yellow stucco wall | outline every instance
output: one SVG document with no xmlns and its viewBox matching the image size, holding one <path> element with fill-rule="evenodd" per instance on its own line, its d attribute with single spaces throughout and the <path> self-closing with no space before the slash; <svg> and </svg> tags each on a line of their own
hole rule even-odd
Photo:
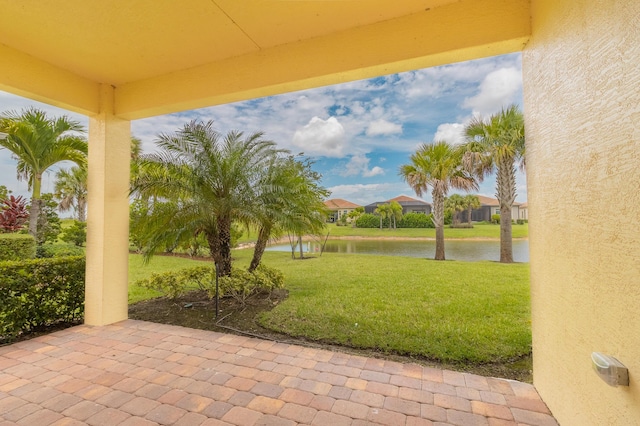
<svg viewBox="0 0 640 426">
<path fill-rule="evenodd" d="M 531 264 L 534 384 L 561 425 L 640 425 L 640 1 L 568 0 L 534 0 L 532 4 L 532 38 L 523 53 Z M 630 369 L 630 386 L 614 388 L 604 383 L 591 369 L 590 353 L 600 351 L 616 357 Z"/>
</svg>

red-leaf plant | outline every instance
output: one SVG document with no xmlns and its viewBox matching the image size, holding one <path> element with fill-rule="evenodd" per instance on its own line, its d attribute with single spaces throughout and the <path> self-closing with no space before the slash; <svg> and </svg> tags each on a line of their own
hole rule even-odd
<svg viewBox="0 0 640 426">
<path fill-rule="evenodd" d="M 29 214 L 26 205 L 26 200 L 24 200 L 22 196 L 15 197 L 12 195 L 2 201 L 0 209 L 0 228 L 5 232 L 15 232 L 21 230 L 23 226 L 29 218 Z"/>
</svg>

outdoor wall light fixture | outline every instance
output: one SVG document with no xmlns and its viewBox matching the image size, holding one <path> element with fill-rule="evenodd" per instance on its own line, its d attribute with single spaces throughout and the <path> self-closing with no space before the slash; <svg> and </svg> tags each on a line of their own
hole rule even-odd
<svg viewBox="0 0 640 426">
<path fill-rule="evenodd" d="M 592 361 L 592 365 L 598 376 L 608 384 L 613 387 L 620 386 L 629 386 L 628 369 L 619 361 L 615 358 L 611 356 L 597 352 L 593 352 L 591 356 Z"/>
</svg>

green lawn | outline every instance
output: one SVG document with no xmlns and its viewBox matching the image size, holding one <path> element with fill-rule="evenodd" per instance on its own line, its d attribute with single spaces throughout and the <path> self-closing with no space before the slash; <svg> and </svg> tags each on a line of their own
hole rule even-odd
<svg viewBox="0 0 640 426">
<path fill-rule="evenodd" d="M 421 356 L 449 363 L 471 363 L 503 362 L 529 354 L 531 344 L 529 282 L 529 264 L 501 264 L 493 262 L 439 262 L 424 259 L 380 256 L 325 254 L 321 257 L 305 260 L 292 260 L 287 252 L 266 252 L 264 258 L 265 264 L 281 269 L 286 274 L 286 286 L 290 293 L 287 300 L 261 318 L 262 325 L 281 332 L 314 340 Z M 143 266 L 138 255 L 131 255 L 130 274 L 138 279 L 152 272 L 201 264 L 193 260 L 169 257 L 155 257 L 149 265 Z M 233 254 L 238 266 L 248 266 L 252 250 L 236 250 Z M 148 290 L 131 288 L 129 297 L 131 302 L 154 296 Z"/>
<path fill-rule="evenodd" d="M 350 236 L 365 237 L 374 237 L 379 238 L 384 237 L 407 238 L 435 238 L 435 229 L 410 228 L 392 229 L 384 228 L 381 230 L 378 228 L 353 228 L 350 226 L 337 226 L 334 224 L 328 224 L 327 230 L 329 233 L 330 237 L 346 237 Z M 454 239 L 462 239 L 467 238 L 471 239 L 484 238 L 500 239 L 500 229 L 499 225 L 485 224 L 474 224 L 474 228 L 451 228 L 444 226 L 445 238 Z M 513 238 L 528 238 L 528 223 L 521 225 L 512 225 Z"/>
</svg>

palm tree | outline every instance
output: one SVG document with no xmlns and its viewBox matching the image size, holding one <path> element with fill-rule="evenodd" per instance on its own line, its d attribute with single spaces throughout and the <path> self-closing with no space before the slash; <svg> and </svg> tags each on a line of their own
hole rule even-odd
<svg viewBox="0 0 640 426">
<path fill-rule="evenodd" d="M 64 169 L 59 170 L 56 174 L 56 179 L 54 192 L 55 197 L 60 199 L 59 210 L 64 212 L 73 208 L 76 213 L 76 220 L 80 222 L 86 222 L 87 192 L 87 168 L 75 166 L 68 170 Z"/>
<path fill-rule="evenodd" d="M 515 178 L 516 164 L 524 168 L 525 143 L 523 115 L 517 105 L 512 105 L 484 120 L 479 117 L 474 118 L 465 128 L 465 134 L 467 141 L 461 148 L 465 152 L 463 160 L 466 169 L 477 175 L 480 181 L 486 176 L 496 172 L 496 196 L 500 204 L 500 263 L 513 263 L 511 213 L 516 196 L 516 182 Z"/>
<path fill-rule="evenodd" d="M 389 217 L 390 218 L 391 211 L 390 209 L 390 205 L 388 204 L 380 204 L 382 205 L 378 205 L 376 209 L 374 210 L 374 214 L 376 214 L 380 216 L 380 228 L 382 231 L 383 220 Z"/>
<path fill-rule="evenodd" d="M 311 163 L 307 160 L 300 161 L 291 156 L 279 159 L 268 169 L 258 187 L 260 191 L 257 195 L 259 212 L 258 217 L 258 238 L 254 248 L 254 253 L 249 268 L 250 273 L 258 267 L 269 239 L 286 231 L 301 236 L 305 234 L 317 234 L 325 225 L 327 212 L 323 200 L 330 194 L 327 190 L 319 185 L 320 175 L 311 169 Z"/>
<path fill-rule="evenodd" d="M 467 210 L 468 208 L 468 224 L 471 225 L 472 223 L 472 211 L 473 209 L 477 209 L 481 207 L 481 204 L 479 199 L 477 195 L 469 194 L 467 194 L 464 198 L 464 205 L 465 203 Z"/>
<path fill-rule="evenodd" d="M 466 205 L 464 199 L 464 197 L 458 194 L 453 194 L 445 199 L 445 210 L 450 211 L 452 215 L 453 226 L 460 222 L 459 213 L 460 212 L 466 209 Z"/>
<path fill-rule="evenodd" d="M 395 230 L 397 227 L 397 221 L 401 220 L 403 216 L 403 209 L 401 205 L 396 201 L 391 201 L 389 205 L 389 212 L 390 216 L 393 220 L 393 226 Z M 391 226 L 391 220 L 390 222 L 390 228 Z"/>
<path fill-rule="evenodd" d="M 0 132 L 5 133 L 6 137 L 0 138 L 0 147 L 10 150 L 18 161 L 17 168 L 17 175 L 19 180 L 26 179 L 32 192 L 31 207 L 29 225 L 29 233 L 35 236 L 37 232 L 37 226 L 40 209 L 41 183 L 43 173 L 51 166 L 62 161 L 69 160 L 82 167 L 86 166 L 87 156 L 87 141 L 76 133 L 85 131 L 80 123 L 65 116 L 54 118 L 49 118 L 44 111 L 33 108 L 25 109 L 21 114 L 11 111 L 0 114 Z"/>
<path fill-rule="evenodd" d="M 446 141 L 437 141 L 431 144 L 422 144 L 410 158 L 411 163 L 400 166 L 400 175 L 420 197 L 430 186 L 434 206 L 433 221 L 436 228 L 436 247 L 435 260 L 445 260 L 444 239 L 444 199 L 450 187 L 464 190 L 477 189 L 477 182 L 472 175 L 461 167 L 462 154 Z"/>
<path fill-rule="evenodd" d="M 231 131 L 223 137 L 213 129 L 213 120 L 203 123 L 195 119 L 173 134 L 161 134 L 156 141 L 160 151 L 142 157 L 140 170 L 132 183 L 132 192 L 140 193 L 143 197 L 156 196 L 172 201 L 177 208 L 155 214 L 153 208 L 145 222 L 151 232 L 145 254 L 148 260 L 155 251 L 171 242 L 175 243 L 204 233 L 219 274 L 228 277 L 231 272 L 231 227 L 233 222 L 244 224 L 257 223 L 260 212 L 257 203 L 259 186 L 263 180 L 263 174 L 282 150 L 277 149 L 274 142 L 263 139 L 263 134 L 259 132 L 246 136 L 240 131 Z"/>
</svg>

